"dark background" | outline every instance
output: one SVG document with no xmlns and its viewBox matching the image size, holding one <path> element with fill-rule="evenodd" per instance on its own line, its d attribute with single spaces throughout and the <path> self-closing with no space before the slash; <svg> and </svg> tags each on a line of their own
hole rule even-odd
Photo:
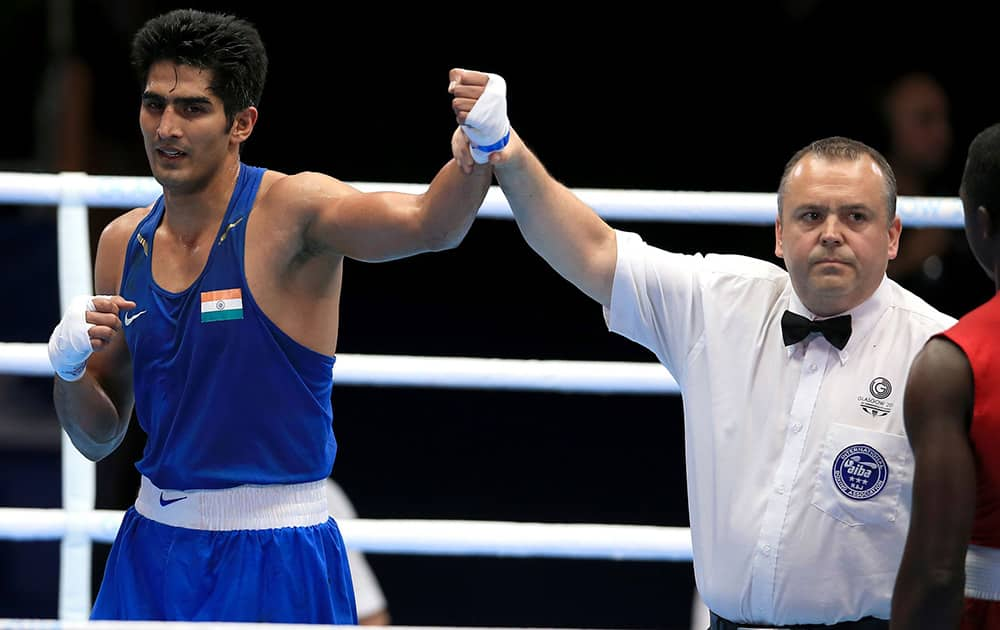
<svg viewBox="0 0 1000 630">
<path fill-rule="evenodd" d="M 944 194 L 956 194 L 964 151 L 975 132 L 998 119 L 987 16 L 960 3 L 933 4 L 820 1 L 746 3 L 754 6 L 604 4 L 561 6 L 498 4 L 273 3 L 191 2 L 192 7 L 233 11 L 258 25 L 272 61 L 257 128 L 243 153 L 246 162 L 288 172 L 317 169 L 348 181 L 427 183 L 447 159 L 454 121 L 446 88 L 451 66 L 498 72 L 507 79 L 511 121 L 556 177 L 571 187 L 774 192 L 785 162 L 800 146 L 825 135 L 849 135 L 884 150 L 886 139 L 877 103 L 882 87 L 904 69 L 926 69 L 940 78 L 951 99 L 956 154 L 941 183 Z M 341 448 L 333 471 L 363 517 L 466 519 L 687 526 L 681 404 L 675 396 L 592 395 L 335 386 L 335 429 Z M 346 263 L 339 353 L 651 361 L 653 354 L 607 331 L 599 307 L 557 276 L 526 246 L 511 221 L 481 219 L 458 249 L 383 264 Z M 42 2 L 6 0 L 0 8 L 0 57 L 6 61 L 2 77 L 0 170 L 149 175 L 138 131 L 138 85 L 127 64 L 129 35 L 146 19 L 179 3 L 146 1 Z M 371 555 L 396 624 L 687 628 L 693 585 L 690 563 Z M 58 434 L 47 379 L 4 377 L 0 384 L 0 506 L 53 507 L 60 504 Z M 9 302 L 0 325 L 4 341 L 45 341 L 59 316 L 52 209 L 1 207 L 0 250 Z M 56 617 L 58 544 L 0 542 L 0 617 Z M 743 253 L 773 260 L 773 228 L 708 224 L 618 224 L 667 249 Z M 134 496 L 132 463 L 142 435 L 131 434 L 122 450 L 99 465 L 99 507 L 123 509 Z M 992 293 L 991 283 L 972 268 L 932 295 L 935 305 L 957 316 Z M 92 209 L 93 241 L 118 210 Z M 65 76 L 77 77 L 77 88 L 58 88 Z M 107 550 L 98 545 L 96 572 Z M 62 24 L 69 38 L 52 38 Z"/>
</svg>

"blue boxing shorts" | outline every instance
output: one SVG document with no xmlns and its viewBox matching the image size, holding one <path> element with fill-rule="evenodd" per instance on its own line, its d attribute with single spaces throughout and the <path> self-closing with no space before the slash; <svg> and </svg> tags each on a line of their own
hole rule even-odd
<svg viewBox="0 0 1000 630">
<path fill-rule="evenodd" d="M 94 620 L 140 620 L 294 623 L 357 625 L 357 615 L 346 547 L 335 521 L 329 516 L 324 481 L 282 486 L 244 486 L 221 490 L 178 491 L 162 490 L 143 477 L 138 500 L 126 513 L 108 558 L 103 581 L 90 618 Z"/>
</svg>

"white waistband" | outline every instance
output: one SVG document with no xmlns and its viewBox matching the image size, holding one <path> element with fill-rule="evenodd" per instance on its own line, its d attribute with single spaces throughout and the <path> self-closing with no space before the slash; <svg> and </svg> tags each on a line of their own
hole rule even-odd
<svg viewBox="0 0 1000 630">
<path fill-rule="evenodd" d="M 1000 549 L 979 546 L 969 544 L 966 556 L 966 573 L 965 596 L 974 599 L 993 601 L 1000 601 Z"/>
<path fill-rule="evenodd" d="M 330 517 L 324 480 L 299 484 L 283 485 L 245 485 L 221 490 L 167 490 L 158 488 L 143 475 L 135 507 L 138 513 L 152 520 L 168 525 L 192 529 L 219 531 L 272 529 L 276 528 L 311 526 L 325 522 Z"/>
</svg>

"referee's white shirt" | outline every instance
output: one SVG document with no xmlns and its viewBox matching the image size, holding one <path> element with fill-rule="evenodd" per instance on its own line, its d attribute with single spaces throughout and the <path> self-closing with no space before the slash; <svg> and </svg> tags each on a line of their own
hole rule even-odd
<svg viewBox="0 0 1000 630">
<path fill-rule="evenodd" d="M 889 618 L 891 596 L 909 522 L 913 460 L 904 429 L 902 402 L 909 365 L 928 338 L 956 321 L 886 278 L 871 298 L 851 311 L 853 334 L 841 352 L 816 334 L 791 347 L 784 346 L 780 324 L 785 309 L 813 318 L 795 294 L 786 270 L 762 260 L 736 255 L 681 255 L 650 247 L 636 234 L 618 231 L 618 255 L 610 308 L 604 313 L 610 329 L 650 349 L 677 380 L 683 396 L 688 494 L 696 582 L 708 608 L 733 621 L 766 624 L 827 624 L 869 616 Z"/>
</svg>

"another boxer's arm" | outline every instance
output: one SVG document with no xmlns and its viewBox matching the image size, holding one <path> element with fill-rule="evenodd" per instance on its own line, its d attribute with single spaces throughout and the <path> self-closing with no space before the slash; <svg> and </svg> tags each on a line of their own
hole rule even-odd
<svg viewBox="0 0 1000 630">
<path fill-rule="evenodd" d="M 965 560 L 976 508 L 976 455 L 969 436 L 974 400 L 974 379 L 970 363 L 962 350 L 946 338 L 934 338 L 927 343 L 911 365 L 904 395 L 904 423 L 915 461 L 910 522 L 901 564 L 895 581 L 891 615 L 893 630 L 956 628 L 962 611 L 965 577 Z"/>
<path fill-rule="evenodd" d="M 617 244 L 614 230 L 593 210 L 562 184 L 552 177 L 536 156 L 525 145 L 507 122 L 505 100 L 501 108 L 498 94 L 488 94 L 494 75 L 455 68 L 451 73 L 452 84 L 449 89 L 453 96 L 453 109 L 460 126 L 453 135 L 452 146 L 454 156 L 462 168 L 468 168 L 475 161 L 468 138 L 471 132 L 470 119 L 477 126 L 492 129 L 495 136 L 504 127 L 510 136 L 503 142 L 504 146 L 488 154 L 488 162 L 494 166 L 494 174 L 512 210 L 519 228 L 529 245 L 547 261 L 555 270 L 589 296 L 605 306 L 610 306 L 612 284 L 617 260 Z"/>
<path fill-rule="evenodd" d="M 69 308 L 50 338 L 49 355 L 55 371 L 54 402 L 60 423 L 78 450 L 90 460 L 97 461 L 111 453 L 124 437 L 134 404 L 131 359 L 124 337 L 119 312 L 134 308 L 136 304 L 116 295 L 126 243 L 131 232 L 130 228 L 116 220 L 105 229 L 99 242 L 95 265 L 95 287 L 99 296 L 78 298 Z"/>
</svg>

